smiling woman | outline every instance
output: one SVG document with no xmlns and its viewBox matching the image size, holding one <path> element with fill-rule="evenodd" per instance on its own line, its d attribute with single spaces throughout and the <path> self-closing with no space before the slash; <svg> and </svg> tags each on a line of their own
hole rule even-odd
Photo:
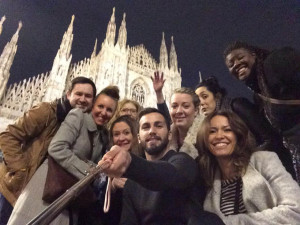
<svg viewBox="0 0 300 225">
<path fill-rule="evenodd" d="M 85 177 L 102 157 L 108 148 L 108 132 L 105 126 L 115 112 L 119 98 L 119 89 L 115 86 L 108 86 L 97 95 L 91 112 L 84 112 L 82 108 L 77 108 L 70 111 L 56 133 L 51 142 L 48 149 L 48 154 L 68 173 L 72 175 L 79 180 Z M 26 224 L 48 206 L 46 202 L 42 200 L 43 192 L 46 180 L 46 176 L 48 172 L 48 160 L 45 160 L 34 175 L 18 199 L 8 224 Z M 101 223 L 102 219 L 99 215 L 99 211 L 96 215 L 92 209 L 94 205 L 78 210 L 74 210 L 75 207 L 71 205 L 70 215 L 74 216 L 73 222 L 78 220 L 83 224 L 90 224 L 94 220 Z M 99 177 L 98 181 L 94 182 L 93 189 L 99 200 L 101 200 L 101 193 L 105 187 L 105 177 Z M 61 224 L 59 225 L 69 224 L 69 212 L 64 212 L 60 214 L 52 224 Z"/>
<path fill-rule="evenodd" d="M 134 154 L 141 156 L 142 155 L 138 148 L 137 129 L 138 124 L 135 120 L 128 115 L 118 117 L 111 125 L 110 132 L 110 139 L 111 145 L 117 145 L 123 147 Z"/>
<path fill-rule="evenodd" d="M 227 118 L 225 116 L 217 115 L 211 119 L 210 128 L 208 138 L 209 147 L 210 151 L 216 158 L 219 163 L 223 162 L 222 161 L 230 159 L 236 146 L 237 141 L 235 133 L 232 130 Z"/>
<path fill-rule="evenodd" d="M 283 166 L 275 153 L 264 151 L 257 151 L 253 146 L 253 138 L 244 122 L 238 116 L 231 112 L 227 111 L 218 111 L 206 117 L 200 130 L 197 137 L 197 148 L 199 152 L 199 157 L 198 161 L 201 172 L 208 188 L 208 192 L 205 199 L 204 206 L 205 210 L 215 213 L 223 220 L 225 224 L 252 224 L 256 225 L 261 224 L 297 224 L 300 220 L 300 188 Z"/>
<path fill-rule="evenodd" d="M 175 90 L 173 95 L 172 95 L 170 104 L 171 106 L 170 113 L 172 121 L 179 130 L 180 135 L 184 136 L 184 132 L 186 136 L 186 134 L 189 128 L 192 124 L 195 118 L 199 111 L 199 102 L 198 98 L 195 94 L 194 91 L 188 88 L 181 88 Z"/>
<path fill-rule="evenodd" d="M 171 129 L 171 133 L 172 135 L 170 144 L 170 148 L 189 154 L 191 157 L 196 158 L 198 154 L 194 146 L 196 139 L 196 134 L 203 119 L 203 115 L 199 114 L 199 104 L 200 102 L 198 97 L 192 89 L 183 87 L 182 88 L 176 89 L 171 97 L 170 107 L 170 116 L 173 123 Z M 168 114 L 168 110 L 165 110 L 165 114 Z M 159 110 L 161 106 L 158 103 Z M 163 107 L 162 111 L 166 107 Z"/>
<path fill-rule="evenodd" d="M 112 122 L 109 133 L 110 137 L 110 145 L 117 145 L 130 152 L 136 155 L 141 156 L 143 155 L 138 145 L 137 130 L 137 125 L 138 127 L 137 121 L 133 119 L 130 115 L 125 115 L 119 117 Z M 111 203 L 110 208 L 107 214 L 107 224 L 116 225 L 120 223 L 121 212 L 122 210 L 122 203 L 123 189 L 125 184 L 127 180 L 126 178 L 109 178 L 111 183 L 112 187 Z"/>
<path fill-rule="evenodd" d="M 117 106 L 117 102 L 112 98 L 110 96 L 103 94 L 99 93 L 101 94 L 97 95 L 94 105 L 92 109 L 92 114 L 91 112 L 94 121 L 98 126 L 102 126 L 108 123 L 108 122 L 112 117 L 115 111 Z"/>
<path fill-rule="evenodd" d="M 236 49 L 232 51 L 226 56 L 226 60 L 225 61 L 226 65 L 229 70 L 229 72 L 239 80 L 241 81 L 245 80 L 250 76 L 251 72 L 256 60 L 256 54 L 252 52 L 247 51 L 246 49 L 240 48 L 241 49 Z"/>
<path fill-rule="evenodd" d="M 228 68 L 230 73 L 239 80 L 244 82 L 253 92 L 257 105 L 264 113 L 270 124 L 279 134 L 277 139 L 281 139 L 286 148 L 281 153 L 281 158 L 287 167 L 295 176 L 300 185 L 300 128 L 300 94 L 299 90 L 300 82 L 300 54 L 299 50 L 290 47 L 286 47 L 271 51 L 239 41 L 229 44 L 224 52 L 225 63 Z"/>
</svg>

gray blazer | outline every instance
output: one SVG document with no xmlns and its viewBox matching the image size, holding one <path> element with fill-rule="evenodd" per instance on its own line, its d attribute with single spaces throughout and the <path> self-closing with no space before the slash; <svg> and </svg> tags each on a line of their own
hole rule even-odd
<svg viewBox="0 0 300 225">
<path fill-rule="evenodd" d="M 204 204 L 204 209 L 211 212 L 215 213 L 223 220 L 225 224 L 240 225 L 255 225 L 290 224 L 300 225 L 300 188 L 283 166 L 278 157 L 275 153 L 266 151 L 259 151 L 252 154 L 250 161 L 245 174 L 242 178 L 243 184 L 243 188 L 242 193 L 243 199 L 247 213 L 244 214 L 232 215 L 225 217 L 220 210 L 220 200 L 221 186 L 220 171 L 216 172 L 213 188 L 209 192 L 206 197 Z"/>
<path fill-rule="evenodd" d="M 60 127 L 50 144 L 48 150 L 49 155 L 53 157 L 59 164 L 69 172 L 79 179 L 83 178 L 86 174 L 91 166 L 94 166 L 101 159 L 104 149 L 101 149 L 104 147 L 102 142 L 103 138 L 107 140 L 107 132 L 102 132 L 103 130 L 98 129 L 90 113 L 83 113 L 81 109 L 72 109 L 69 113 Z M 94 138 L 93 139 L 93 148 L 91 148 L 91 144 L 90 137 Z"/>
</svg>

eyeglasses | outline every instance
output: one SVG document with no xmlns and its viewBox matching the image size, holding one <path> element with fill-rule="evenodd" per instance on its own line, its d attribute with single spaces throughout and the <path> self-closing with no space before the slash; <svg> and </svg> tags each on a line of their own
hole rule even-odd
<svg viewBox="0 0 300 225">
<path fill-rule="evenodd" d="M 126 113 L 136 114 L 137 112 L 137 110 L 135 109 L 123 108 L 121 111 L 121 112 Z"/>
</svg>

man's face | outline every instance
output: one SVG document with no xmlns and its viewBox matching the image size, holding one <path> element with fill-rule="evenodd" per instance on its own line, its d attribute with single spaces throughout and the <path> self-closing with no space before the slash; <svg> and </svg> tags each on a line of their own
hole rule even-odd
<svg viewBox="0 0 300 225">
<path fill-rule="evenodd" d="M 141 145 L 145 151 L 146 154 L 160 158 L 163 156 L 169 141 L 169 132 L 165 119 L 160 113 L 154 112 L 142 116 L 139 122 L 139 140 Z"/>
<path fill-rule="evenodd" d="M 84 112 L 90 111 L 92 107 L 93 103 L 93 88 L 90 84 L 86 83 L 76 83 L 71 93 L 69 90 L 67 93 L 67 98 L 69 101 L 72 108 L 81 108 L 83 111 Z"/>
<path fill-rule="evenodd" d="M 249 77 L 251 73 L 255 63 L 256 59 L 256 55 L 243 48 L 239 48 L 241 49 L 236 49 L 232 51 L 226 56 L 225 63 L 230 73 L 238 79 L 238 80 L 243 81 Z"/>
</svg>

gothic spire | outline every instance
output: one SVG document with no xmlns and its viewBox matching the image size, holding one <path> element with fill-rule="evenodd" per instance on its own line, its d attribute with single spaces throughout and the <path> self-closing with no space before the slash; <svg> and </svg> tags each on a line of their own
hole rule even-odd
<svg viewBox="0 0 300 225">
<path fill-rule="evenodd" d="M 94 47 L 91 57 L 92 58 L 96 56 L 97 46 L 97 38 L 96 38 Z"/>
<path fill-rule="evenodd" d="M 126 13 L 123 14 L 123 18 L 119 31 L 118 40 L 117 44 L 118 43 L 120 47 L 121 48 L 125 47 L 126 49 L 127 36 L 126 23 L 125 19 L 126 17 Z"/>
<path fill-rule="evenodd" d="M 0 57 L 0 99 L 1 99 L 4 93 L 7 82 L 9 78 L 10 74 L 9 72 L 13 62 L 17 49 L 17 43 L 19 35 L 19 32 L 22 26 L 22 22 L 20 20 L 16 33 L 12 36 L 11 41 L 7 43 Z"/>
<path fill-rule="evenodd" d="M 13 36 L 11 40 L 12 43 L 16 44 L 18 40 L 19 34 L 19 32 L 22 27 L 22 23 L 23 22 L 19 21 L 18 28 L 16 32 Z"/>
<path fill-rule="evenodd" d="M 71 60 L 72 59 L 71 50 L 73 39 L 73 24 L 75 16 L 73 14 L 72 17 L 71 22 L 66 32 L 64 33 L 62 41 L 59 49 L 56 56 L 55 57 L 53 64 L 47 83 L 47 87 L 46 92 L 44 96 L 43 101 L 52 101 L 57 98 L 60 98 L 63 94 L 63 92 L 65 88 L 64 84 L 65 84 Z"/>
<path fill-rule="evenodd" d="M 176 72 L 178 72 L 178 65 L 177 56 L 174 43 L 173 36 L 171 38 L 171 42 L 170 57 L 170 69 Z"/>
<path fill-rule="evenodd" d="M 160 50 L 160 58 L 159 56 L 160 61 L 159 65 L 161 69 L 166 68 L 168 68 L 168 56 L 165 40 L 164 35 L 164 31 L 162 34 L 162 40 Z"/>
<path fill-rule="evenodd" d="M 67 60 L 70 56 L 70 55 L 73 39 L 73 24 L 75 17 L 76 16 L 72 15 L 71 21 L 69 26 L 67 30 L 64 34 L 63 37 L 58 54 L 60 54 L 60 56 L 64 56 Z"/>
<path fill-rule="evenodd" d="M 1 35 L 3 27 L 3 24 L 6 19 L 6 18 L 7 17 L 3 16 L 0 21 L 0 35 Z"/>
<path fill-rule="evenodd" d="M 199 83 L 201 83 L 203 81 L 201 71 L 199 71 Z"/>
<path fill-rule="evenodd" d="M 108 24 L 106 35 L 106 40 L 108 44 L 113 45 L 114 45 L 115 41 L 116 30 L 115 17 L 115 6 L 113 9 L 113 14 L 112 12 L 111 18 Z"/>
</svg>

